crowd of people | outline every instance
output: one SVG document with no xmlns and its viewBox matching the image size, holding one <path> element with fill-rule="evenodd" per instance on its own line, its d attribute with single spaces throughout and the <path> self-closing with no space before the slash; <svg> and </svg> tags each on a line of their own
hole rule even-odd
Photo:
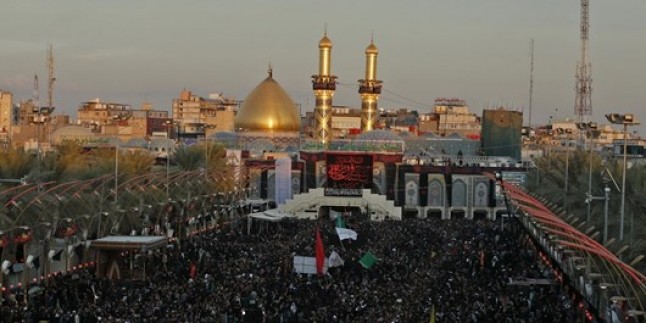
<svg viewBox="0 0 646 323">
<path fill-rule="evenodd" d="M 359 215 L 345 216 L 347 226 L 358 233 L 358 239 L 340 241 L 335 232 L 334 222 L 323 218 L 315 221 L 292 219 L 256 226 L 248 233 L 245 220 L 182 240 L 179 247 L 160 250 L 147 257 L 148 275 L 141 281 L 115 281 L 98 277 L 89 269 L 53 279 L 43 292 L 32 297 L 28 303 L 6 296 L 1 308 L 2 322 L 132 322 L 428 322 L 434 316 L 437 322 L 578 322 L 577 310 L 561 284 L 553 283 L 532 285 L 509 283 L 534 278 L 550 278 L 551 272 L 542 267 L 530 240 L 518 223 L 464 220 L 415 219 L 375 222 Z M 315 256 L 315 232 L 319 228 L 327 256 L 334 249 L 345 261 L 343 266 L 332 268 L 324 275 L 299 274 L 294 272 L 293 256 Z M 357 262 L 369 250 L 380 260 L 368 270 Z"/>
</svg>

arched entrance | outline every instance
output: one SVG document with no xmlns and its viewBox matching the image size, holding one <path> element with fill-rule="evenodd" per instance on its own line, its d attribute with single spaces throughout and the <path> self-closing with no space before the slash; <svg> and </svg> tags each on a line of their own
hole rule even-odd
<svg viewBox="0 0 646 323">
<path fill-rule="evenodd" d="M 483 210 L 475 210 L 473 213 L 473 220 L 486 220 L 488 216 L 488 212 Z"/>
<path fill-rule="evenodd" d="M 466 217 L 466 212 L 463 210 L 452 210 L 451 213 L 451 219 L 465 219 Z"/>
<path fill-rule="evenodd" d="M 419 213 L 417 209 L 415 209 L 409 208 L 411 209 L 406 209 L 405 208 L 403 217 L 406 219 L 414 219 L 418 217 L 419 215 Z"/>
<path fill-rule="evenodd" d="M 442 211 L 440 210 L 434 210 L 430 209 L 432 210 L 428 210 L 426 216 L 428 217 L 426 218 L 431 218 L 441 220 L 442 218 Z"/>
</svg>

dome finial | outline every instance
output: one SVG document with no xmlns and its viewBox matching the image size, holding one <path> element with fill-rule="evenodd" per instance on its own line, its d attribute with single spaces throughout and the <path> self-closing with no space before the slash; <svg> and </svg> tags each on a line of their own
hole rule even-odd
<svg viewBox="0 0 646 323">
<path fill-rule="evenodd" d="M 375 43 L 374 42 L 374 31 L 371 31 L 371 44 Z"/>
<path fill-rule="evenodd" d="M 327 37 L 327 22 L 325 22 L 324 25 L 324 36 Z"/>
<path fill-rule="evenodd" d="M 271 61 L 269 61 L 268 68 L 268 74 L 269 78 L 273 78 L 273 70 L 272 66 Z"/>
</svg>

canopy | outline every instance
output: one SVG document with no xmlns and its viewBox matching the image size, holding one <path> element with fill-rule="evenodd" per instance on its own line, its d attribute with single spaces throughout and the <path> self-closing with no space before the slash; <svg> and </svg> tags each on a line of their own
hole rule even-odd
<svg viewBox="0 0 646 323">
<path fill-rule="evenodd" d="M 131 250 L 139 250 L 144 251 L 162 247 L 165 247 L 168 243 L 167 238 L 163 236 L 108 236 L 92 241 L 90 247 L 101 250 L 120 250 L 124 251 Z"/>
<path fill-rule="evenodd" d="M 281 221 L 286 218 L 291 216 L 291 214 L 286 213 L 273 209 L 274 210 L 269 210 L 262 212 L 258 212 L 249 214 L 249 217 L 260 220 L 263 220 L 273 222 L 277 222 Z"/>
</svg>

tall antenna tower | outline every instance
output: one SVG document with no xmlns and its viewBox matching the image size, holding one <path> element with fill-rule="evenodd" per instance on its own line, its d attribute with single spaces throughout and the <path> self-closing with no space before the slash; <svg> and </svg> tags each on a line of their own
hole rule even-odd
<svg viewBox="0 0 646 323">
<path fill-rule="evenodd" d="M 592 81 L 591 74 L 591 65 L 588 61 L 588 57 L 589 23 L 589 0 L 581 0 L 581 15 L 580 28 L 581 50 L 581 56 L 577 65 L 576 80 L 575 117 L 576 115 L 577 122 L 585 122 L 588 116 L 592 115 L 591 96 L 591 85 Z"/>
<path fill-rule="evenodd" d="M 37 74 L 34 74 L 33 92 L 32 97 L 32 102 L 34 106 L 34 110 L 37 109 L 39 109 L 39 85 L 38 78 Z"/>
<path fill-rule="evenodd" d="M 54 74 L 54 65 L 53 48 L 53 44 L 50 42 L 47 54 L 48 76 L 48 106 L 50 114 L 54 110 L 53 101 L 54 84 L 56 80 Z"/>
<path fill-rule="evenodd" d="M 532 117 L 533 95 L 533 89 L 534 81 L 533 77 L 534 69 L 534 39 L 531 39 L 530 44 L 530 73 L 529 94 L 529 107 L 528 126 L 531 127 L 532 125 Z"/>
</svg>

